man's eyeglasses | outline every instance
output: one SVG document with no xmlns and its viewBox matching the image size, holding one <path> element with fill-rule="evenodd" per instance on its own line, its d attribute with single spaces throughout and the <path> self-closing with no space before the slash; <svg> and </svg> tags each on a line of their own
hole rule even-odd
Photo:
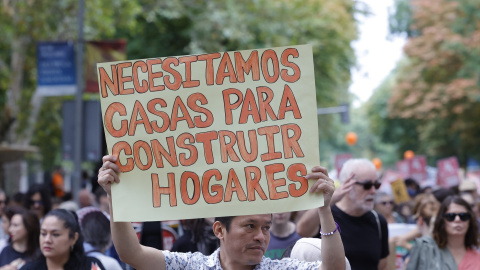
<svg viewBox="0 0 480 270">
<path fill-rule="evenodd" d="M 383 205 L 383 206 L 390 205 L 394 205 L 394 201 L 383 201 L 379 203 Z"/>
<path fill-rule="evenodd" d="M 368 181 L 361 182 L 357 182 L 354 184 L 362 185 L 364 189 L 364 190 L 368 190 L 372 188 L 373 185 L 377 191 L 379 189 L 381 185 L 380 181 L 376 181 L 366 180 Z"/>
<path fill-rule="evenodd" d="M 461 221 L 466 221 L 471 219 L 471 214 L 467 212 L 464 212 L 460 213 L 448 213 L 444 214 L 444 218 L 448 221 L 450 222 L 454 221 L 457 215 L 458 215 Z"/>
</svg>

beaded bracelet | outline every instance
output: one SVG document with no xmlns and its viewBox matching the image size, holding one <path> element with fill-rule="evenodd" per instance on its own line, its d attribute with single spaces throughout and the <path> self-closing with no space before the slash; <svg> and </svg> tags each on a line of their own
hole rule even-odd
<svg viewBox="0 0 480 270">
<path fill-rule="evenodd" d="M 320 229 L 320 235 L 324 236 L 328 236 L 332 235 L 338 230 L 340 234 L 341 231 L 339 225 L 335 222 L 336 227 L 334 231 L 327 233 L 323 233 Z"/>
</svg>

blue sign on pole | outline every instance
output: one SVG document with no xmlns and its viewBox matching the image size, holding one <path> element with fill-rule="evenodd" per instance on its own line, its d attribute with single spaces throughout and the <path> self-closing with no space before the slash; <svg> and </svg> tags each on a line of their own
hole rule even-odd
<svg viewBox="0 0 480 270">
<path fill-rule="evenodd" d="M 37 69 L 38 75 L 37 94 L 43 96 L 75 95 L 77 89 L 76 82 L 75 59 L 74 42 L 39 42 L 37 45 Z"/>
</svg>

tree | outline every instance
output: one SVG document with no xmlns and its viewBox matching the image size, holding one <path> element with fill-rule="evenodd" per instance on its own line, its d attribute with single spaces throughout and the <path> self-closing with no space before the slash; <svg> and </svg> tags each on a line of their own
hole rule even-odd
<svg viewBox="0 0 480 270">
<path fill-rule="evenodd" d="M 477 138 L 480 134 L 480 126 L 478 122 L 480 115 L 480 66 L 480 50 L 478 46 L 478 42 L 480 35 L 480 2 L 473 0 L 416 0 L 411 2 L 411 9 L 413 13 L 411 29 L 418 32 L 418 36 L 411 37 L 405 47 L 405 53 L 408 58 L 408 64 L 399 68 L 397 81 L 392 90 L 392 94 L 389 101 L 389 109 L 390 117 L 413 120 L 420 141 L 417 151 L 422 152 L 434 158 L 456 155 L 464 165 L 468 157 L 479 157 L 480 142 Z"/>
<path fill-rule="evenodd" d="M 379 144 L 386 144 L 381 148 L 387 150 L 381 151 L 380 157 L 385 166 L 394 165 L 399 159 L 403 159 L 403 153 L 407 150 L 420 148 L 419 137 L 417 129 L 418 121 L 415 119 L 408 119 L 392 116 L 388 109 L 388 103 L 392 94 L 391 90 L 394 86 L 396 82 L 397 70 L 407 64 L 408 61 L 405 59 L 399 63 L 399 67 L 390 74 L 374 92 L 373 94 L 365 105 L 366 109 L 366 114 L 368 118 L 368 129 L 373 137 L 379 138 Z"/>
<path fill-rule="evenodd" d="M 359 13 L 354 0 L 279 0 L 250 0 L 246 1 L 220 0 L 173 0 L 169 1 L 147 0 L 132 1 L 124 0 L 90 0 L 86 2 L 85 39 L 128 38 L 127 52 L 129 59 L 233 50 L 249 49 L 312 43 L 314 54 L 315 74 L 317 89 L 317 99 L 319 106 L 335 106 L 348 100 L 347 88 L 350 82 L 350 68 L 356 63 L 350 43 L 357 37 L 357 29 L 353 14 Z M 36 144 L 44 144 L 41 149 L 59 149 L 58 139 L 42 140 L 48 134 L 58 136 L 58 132 L 47 132 L 41 121 L 36 121 L 37 116 L 57 121 L 48 126 L 53 130 L 59 130 L 61 122 L 59 115 L 59 105 L 52 103 L 61 102 L 63 98 L 54 98 L 44 103 L 57 111 L 50 115 L 42 108 L 31 108 L 36 82 L 35 73 L 35 42 L 42 40 L 75 40 L 77 35 L 76 17 L 78 0 L 67 0 L 49 1 L 20 0 L 16 1 L 4 1 L 4 5 L 0 7 L 0 32 L 6 37 L 0 41 L 0 110 L 5 117 L 0 117 L 0 125 L 9 129 L 9 136 L 0 139 L 13 143 L 27 144 L 32 141 Z M 334 136 L 334 130 L 327 128 L 331 118 L 321 124 L 325 136 Z M 37 122 L 34 133 L 30 128 Z M 52 153 L 43 153 L 44 157 Z"/>
</svg>

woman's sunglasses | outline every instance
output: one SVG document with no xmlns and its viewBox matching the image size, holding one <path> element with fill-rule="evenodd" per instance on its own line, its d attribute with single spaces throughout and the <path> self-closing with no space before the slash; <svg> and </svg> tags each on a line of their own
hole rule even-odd
<svg viewBox="0 0 480 270">
<path fill-rule="evenodd" d="M 444 218 L 448 221 L 450 222 L 454 221 L 457 215 L 458 215 L 461 221 L 466 221 L 471 219 L 471 214 L 467 212 L 464 212 L 460 213 L 448 213 L 444 214 Z"/>
<path fill-rule="evenodd" d="M 364 189 L 364 190 L 368 190 L 372 188 L 373 185 L 377 191 L 380 188 L 381 184 L 378 180 L 376 181 L 366 180 L 368 181 L 361 182 L 357 182 L 354 184 L 362 185 Z"/>
<path fill-rule="evenodd" d="M 394 201 L 383 201 L 379 203 L 383 205 L 383 206 L 390 205 L 394 205 Z"/>
</svg>

